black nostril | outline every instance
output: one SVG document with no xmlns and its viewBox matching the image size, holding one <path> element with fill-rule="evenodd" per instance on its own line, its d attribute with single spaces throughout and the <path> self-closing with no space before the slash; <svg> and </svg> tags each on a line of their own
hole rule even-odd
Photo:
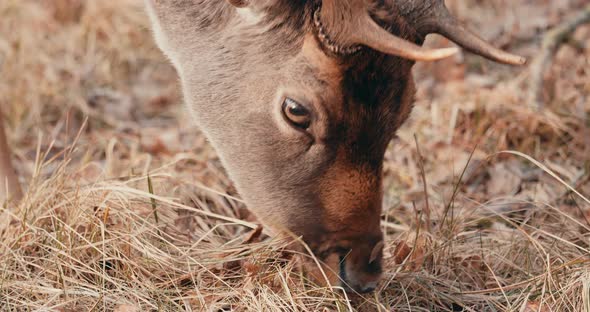
<svg viewBox="0 0 590 312">
<path fill-rule="evenodd" d="M 375 290 L 375 287 L 367 287 L 363 289 L 362 288 L 361 293 L 363 293 L 364 294 L 372 292 Z"/>
</svg>

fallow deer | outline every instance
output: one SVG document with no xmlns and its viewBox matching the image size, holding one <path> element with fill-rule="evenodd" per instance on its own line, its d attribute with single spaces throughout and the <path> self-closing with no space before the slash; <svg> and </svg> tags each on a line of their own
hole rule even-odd
<svg viewBox="0 0 590 312">
<path fill-rule="evenodd" d="M 447 57 L 458 51 L 454 48 L 430 50 L 421 47 L 426 35 L 437 32 L 470 51 L 498 62 L 517 65 L 526 62 L 523 58 L 498 50 L 461 26 L 449 13 L 441 0 L 145 0 L 158 45 L 169 58 L 180 76 L 186 104 L 196 123 L 209 139 L 248 206 L 264 224 L 278 234 L 289 232 L 301 237 L 324 264 L 331 284 L 340 284 L 350 291 L 365 292 L 374 290 L 382 272 L 383 235 L 380 226 L 382 199 L 382 168 L 385 151 L 396 130 L 407 118 L 412 108 L 414 85 L 411 69 L 415 61 L 431 61 Z M 0 128 L 0 201 L 4 201 L 11 191 L 16 198 L 20 192 L 7 155 L 8 149 Z"/>
<path fill-rule="evenodd" d="M 496 49 L 463 27 L 451 15 L 441 0 L 145 0 L 158 45 L 171 61 L 180 76 L 186 104 L 196 123 L 211 142 L 247 205 L 262 222 L 277 233 L 289 232 L 302 237 L 328 270 L 330 283 L 358 292 L 367 292 L 374 289 L 381 276 L 383 239 L 380 223 L 382 204 L 382 167 L 385 151 L 395 132 L 409 115 L 415 90 L 411 69 L 415 61 L 434 61 L 457 53 L 457 48 L 427 49 L 421 46 L 427 34 L 439 33 L 467 50 L 498 62 L 516 65 L 524 64 L 526 59 Z"/>
</svg>

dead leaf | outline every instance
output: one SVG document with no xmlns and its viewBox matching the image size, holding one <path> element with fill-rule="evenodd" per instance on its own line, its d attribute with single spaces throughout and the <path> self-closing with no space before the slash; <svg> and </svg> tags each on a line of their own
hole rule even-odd
<svg viewBox="0 0 590 312">
<path fill-rule="evenodd" d="M 520 311 L 527 312 L 548 312 L 552 310 L 545 304 L 542 304 L 537 301 L 530 301 L 526 303 L 525 302 L 525 307 Z"/>
<path fill-rule="evenodd" d="M 480 288 L 485 287 L 486 282 L 488 279 L 488 274 L 489 272 L 485 263 L 481 256 L 477 255 L 471 255 L 469 256 L 456 256 L 452 259 L 454 263 L 453 267 L 455 275 L 454 278 L 461 281 L 472 284 L 475 287 Z"/>
<path fill-rule="evenodd" d="M 252 276 L 257 275 L 260 270 L 260 266 L 250 261 L 244 261 L 244 264 L 243 262 L 242 267 L 246 272 L 248 276 Z"/>
<path fill-rule="evenodd" d="M 264 228 L 260 225 L 258 225 L 257 228 L 248 233 L 247 234 L 246 238 L 243 240 L 242 244 L 250 244 L 261 241 L 261 236 L 263 229 Z"/>
<path fill-rule="evenodd" d="M 427 261 L 431 260 L 432 256 L 428 252 L 430 246 L 431 240 L 428 236 L 420 235 L 415 241 L 415 246 L 413 247 L 409 246 L 405 241 L 401 241 L 396 247 L 394 251 L 394 260 L 396 264 L 401 264 L 405 262 L 405 269 L 412 271 L 417 271 L 421 269 Z"/>
<path fill-rule="evenodd" d="M 409 261 L 407 263 L 409 270 L 416 271 L 420 270 L 423 266 L 427 259 L 428 255 L 428 249 L 430 241 L 429 237 L 421 235 L 416 239 L 416 244 L 414 248 L 412 253 L 411 253 Z"/>
<path fill-rule="evenodd" d="M 409 255 L 411 251 L 411 249 L 404 241 L 400 241 L 397 245 L 394 251 L 394 260 L 397 265 L 402 264 L 404 261 Z"/>
</svg>

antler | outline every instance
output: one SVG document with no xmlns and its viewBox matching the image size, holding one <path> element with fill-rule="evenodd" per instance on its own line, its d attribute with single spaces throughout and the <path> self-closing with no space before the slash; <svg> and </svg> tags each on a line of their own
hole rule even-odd
<svg viewBox="0 0 590 312">
<path fill-rule="evenodd" d="M 334 42 L 343 47 L 352 47 L 356 45 L 364 45 L 384 53 L 418 61 L 430 61 L 442 59 L 452 55 L 459 50 L 455 48 L 435 49 L 426 49 L 392 34 L 378 25 L 369 14 L 369 0 L 322 0 L 321 23 L 323 28 L 327 28 L 330 32 L 324 35 L 330 42 Z M 443 0 L 395 0 L 396 7 L 400 10 L 399 14 L 405 17 L 409 24 L 422 35 L 426 35 L 430 33 L 439 33 L 469 51 L 495 61 L 519 66 L 527 62 L 525 58 L 505 52 L 494 47 L 462 26 L 449 12 L 445 6 Z"/>
<path fill-rule="evenodd" d="M 321 34 L 323 41 L 327 41 L 337 46 L 337 50 L 348 50 L 357 45 L 365 45 L 386 54 L 394 55 L 417 61 L 432 61 L 442 59 L 451 56 L 459 51 L 455 48 L 433 49 L 424 48 L 396 36 L 379 26 L 370 16 L 365 0 L 351 0 L 347 1 L 337 0 L 323 0 L 321 11 L 321 30 L 327 33 Z"/>
</svg>

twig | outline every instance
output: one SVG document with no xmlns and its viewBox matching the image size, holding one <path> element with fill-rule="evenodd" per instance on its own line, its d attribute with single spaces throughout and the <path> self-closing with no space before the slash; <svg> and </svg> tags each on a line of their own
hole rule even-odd
<svg viewBox="0 0 590 312">
<path fill-rule="evenodd" d="M 150 199 L 153 213 L 156 225 L 156 227 L 158 227 L 159 219 L 157 211 L 157 203 L 155 198 L 151 197 Z M 155 195 L 151 178 L 149 174 L 148 173 L 147 180 L 148 186 L 148 190 L 151 195 Z M 162 236 L 158 228 L 157 232 L 159 236 Z"/>
<path fill-rule="evenodd" d="M 554 55 L 557 51 L 560 45 L 567 40 L 580 25 L 590 22 L 590 3 L 582 11 L 571 17 L 548 32 L 544 37 L 540 54 L 533 62 L 530 67 L 531 75 L 531 81 L 529 87 L 528 102 L 530 107 L 535 110 L 542 110 L 544 105 L 543 96 L 543 91 L 544 75 L 546 71 L 550 66 Z"/>
<path fill-rule="evenodd" d="M 429 198 L 427 183 L 424 166 L 424 161 L 420 148 L 417 137 L 418 136 L 414 135 L 415 143 L 419 161 L 419 163 L 421 174 L 423 184 L 423 188 L 425 199 L 425 204 L 426 224 L 427 230 L 430 234 L 431 230 L 431 212 L 429 204 Z"/>
<path fill-rule="evenodd" d="M 2 113 L 0 110 L 0 207 L 7 199 L 13 199 L 17 200 L 22 197 L 22 193 L 20 185 L 11 161 L 11 151 L 8 145 L 4 128 L 4 118 Z"/>
<path fill-rule="evenodd" d="M 445 208 L 442 220 L 440 224 L 441 230 L 443 226 L 450 210 L 452 213 L 452 209 L 454 209 L 454 203 L 460 187 L 464 183 L 463 179 L 475 152 L 478 146 L 476 144 L 470 154 L 466 164 L 461 173 L 457 182 L 454 187 L 453 192 L 449 201 Z M 452 231 L 452 224 L 453 220 L 451 215 L 450 228 Z"/>
</svg>

